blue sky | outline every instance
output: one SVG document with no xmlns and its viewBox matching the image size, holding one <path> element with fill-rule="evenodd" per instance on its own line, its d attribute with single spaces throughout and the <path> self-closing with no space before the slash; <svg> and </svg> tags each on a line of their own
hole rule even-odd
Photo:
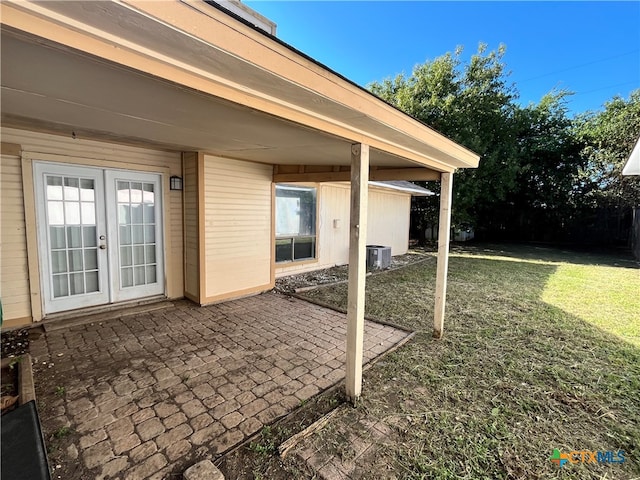
<svg viewBox="0 0 640 480">
<path fill-rule="evenodd" d="M 401 72 L 409 74 L 415 65 L 454 50 L 459 45 L 464 46 L 464 59 L 474 53 L 481 41 L 487 44 L 489 49 L 496 49 L 502 43 L 506 45 L 507 52 L 504 59 L 519 92 L 521 104 L 537 103 L 543 95 L 553 89 L 566 89 L 576 93 L 568 99 L 568 107 L 573 114 L 601 109 L 604 102 L 617 95 L 627 98 L 632 90 L 640 88 L 640 2 L 473 2 L 301 1 L 275 1 L 260 0 L 243 2 L 277 23 L 279 38 L 364 87 L 372 81 L 392 77 Z"/>
</svg>

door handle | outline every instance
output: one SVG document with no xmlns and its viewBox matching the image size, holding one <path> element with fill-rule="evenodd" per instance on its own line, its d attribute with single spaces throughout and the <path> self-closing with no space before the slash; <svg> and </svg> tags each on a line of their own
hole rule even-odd
<svg viewBox="0 0 640 480">
<path fill-rule="evenodd" d="M 99 244 L 99 248 L 104 250 L 105 249 L 107 248 L 105 244 L 101 244 L 100 246 Z"/>
</svg>

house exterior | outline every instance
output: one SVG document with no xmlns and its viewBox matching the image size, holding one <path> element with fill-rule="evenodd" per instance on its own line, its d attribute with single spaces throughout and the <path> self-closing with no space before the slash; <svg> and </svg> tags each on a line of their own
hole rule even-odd
<svg viewBox="0 0 640 480">
<path fill-rule="evenodd" d="M 457 168 L 476 168 L 479 157 L 251 24 L 216 5 L 200 1 L 151 2 L 128 0 L 117 2 L 1 2 L 1 155 L 1 295 L 5 326 L 21 325 L 77 311 L 162 298 L 188 298 L 201 305 L 271 290 L 277 275 L 350 261 L 350 299 L 347 346 L 347 379 L 353 399 L 359 395 L 364 307 L 364 248 L 375 232 L 389 232 L 388 224 L 376 228 L 375 204 L 393 202 L 408 206 L 408 194 L 367 188 L 369 181 L 441 180 L 441 220 L 435 329 L 441 335 L 445 293 L 452 176 Z M 286 239 L 301 232 L 285 231 L 276 236 L 277 186 L 315 185 L 322 210 L 333 196 L 342 213 L 320 211 L 315 264 L 296 260 L 293 241 L 291 262 L 277 262 L 277 245 L 286 256 Z M 380 239 L 401 253 L 404 238 Z M 405 218 L 392 228 L 408 232 L 408 207 Z M 279 203 L 292 206 L 295 198 L 289 190 Z M 323 229 L 345 232 L 332 239 Z M 310 243 L 297 243 L 302 256 Z"/>
<path fill-rule="evenodd" d="M 349 251 L 349 203 L 350 193 L 349 184 L 345 182 L 294 185 L 276 185 L 276 210 L 275 215 L 276 229 L 276 277 L 347 264 Z M 430 191 L 409 182 L 369 182 L 369 208 L 367 222 L 367 244 L 391 246 L 391 255 L 403 255 L 408 252 L 411 197 L 434 195 Z M 285 200 L 279 199 L 279 191 L 293 199 L 299 189 L 311 191 L 316 199 L 313 206 L 318 209 L 313 216 L 315 221 L 312 229 L 311 248 L 300 247 L 300 255 L 290 254 L 290 236 L 287 231 L 287 225 L 279 225 L 286 220 L 285 215 L 289 210 L 278 206 Z M 298 235 L 294 240 L 307 238 L 303 235 Z M 293 230 L 299 225 L 296 218 Z M 286 192 L 292 188 L 291 194 Z M 284 249 L 279 245 L 284 244 Z"/>
</svg>

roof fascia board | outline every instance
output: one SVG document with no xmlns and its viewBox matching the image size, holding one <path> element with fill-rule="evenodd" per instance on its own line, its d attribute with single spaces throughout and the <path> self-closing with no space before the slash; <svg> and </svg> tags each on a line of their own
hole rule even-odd
<svg viewBox="0 0 640 480">
<path fill-rule="evenodd" d="M 241 22 L 200 0 L 180 0 L 210 19 L 214 19 L 226 28 L 248 38 L 257 45 L 241 53 L 242 58 L 294 83 L 301 85 L 341 104 L 379 120 L 385 117 L 392 119 L 387 126 L 425 142 L 433 144 L 442 152 L 468 161 L 472 167 L 477 166 L 478 155 L 456 143 L 433 129 L 385 102 L 373 94 L 306 56 L 299 53 L 292 47 Z M 178 16 L 170 16 L 165 6 L 143 0 L 122 0 L 127 3 L 163 22 L 172 21 L 174 27 L 186 31 L 195 19 Z M 201 39 L 228 52 L 233 52 L 238 46 L 238 42 L 234 39 L 202 27 L 198 31 Z"/>
<path fill-rule="evenodd" d="M 403 187 L 391 184 L 381 182 L 377 182 L 369 182 L 369 185 L 371 185 L 386 189 L 389 189 L 409 193 L 413 196 L 431 196 L 435 195 L 435 193 L 427 189 L 420 187 L 416 185 L 415 188 Z"/>
<path fill-rule="evenodd" d="M 157 77 L 232 101 L 354 142 L 366 143 L 375 148 L 440 171 L 453 171 L 454 167 L 450 164 L 364 131 L 360 130 L 331 118 L 323 117 L 314 112 L 247 88 L 189 64 L 183 64 L 156 51 L 151 51 L 131 42 L 47 9 L 46 4 L 1 2 L 2 23 L 16 30 L 25 32 L 135 70 L 146 72 Z M 163 9 L 169 5 L 183 6 L 188 13 L 195 14 L 187 5 L 162 2 Z M 236 20 L 238 26 L 246 28 L 250 33 L 266 38 Z M 469 155 L 475 155 L 436 133 L 436 135 L 465 151 Z M 148 15 L 135 7 L 124 5 L 140 15 Z M 235 21 L 224 13 L 218 12 L 225 20 Z M 197 19 L 203 16 L 199 13 L 195 13 Z M 167 27 L 177 28 L 165 22 Z M 423 132 L 429 130 L 422 125 Z M 141 2 L 145 5 L 156 4 Z"/>
</svg>

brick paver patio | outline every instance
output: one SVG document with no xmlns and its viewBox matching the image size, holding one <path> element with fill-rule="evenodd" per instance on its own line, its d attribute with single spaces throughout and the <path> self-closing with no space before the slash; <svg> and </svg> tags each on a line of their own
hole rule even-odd
<svg viewBox="0 0 640 480">
<path fill-rule="evenodd" d="M 172 308 L 49 332 L 31 342 L 37 394 L 41 407 L 42 422 L 47 438 L 60 426 L 69 426 L 77 435 L 66 451 L 71 460 L 75 457 L 98 478 L 121 478 L 130 479 L 163 478 L 169 473 L 188 467 L 195 457 L 215 456 L 224 452 L 317 393 L 344 378 L 346 315 L 296 299 L 270 293 L 207 307 L 199 307 L 187 301 L 175 302 Z M 407 337 L 407 332 L 367 321 L 365 327 L 365 361 L 369 361 Z"/>
</svg>

